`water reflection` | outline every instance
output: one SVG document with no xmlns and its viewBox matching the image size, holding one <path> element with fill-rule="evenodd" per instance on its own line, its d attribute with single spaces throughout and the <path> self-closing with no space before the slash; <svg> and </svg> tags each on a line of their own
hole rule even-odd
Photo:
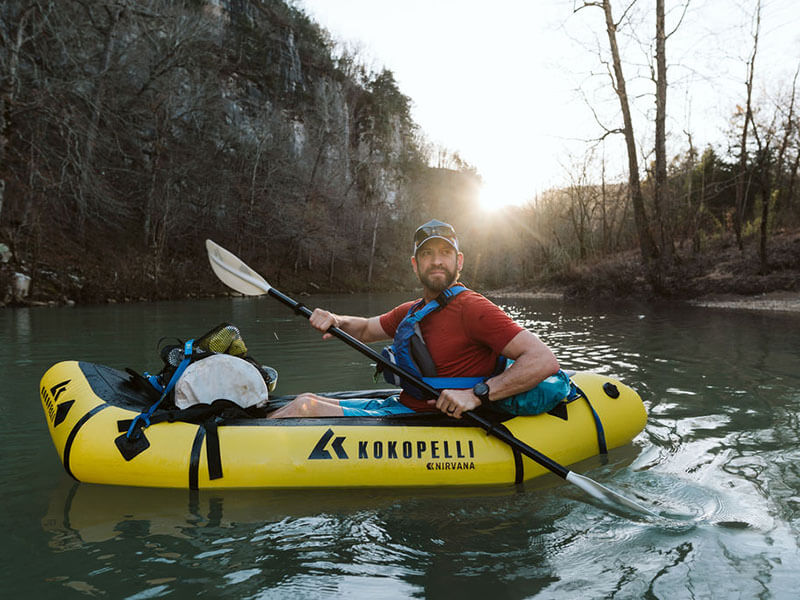
<svg viewBox="0 0 800 600">
<path fill-rule="evenodd" d="M 211 585 L 215 595 L 261 597 L 286 594 L 319 597 L 348 590 L 361 597 L 373 591 L 382 597 L 402 597 L 407 594 L 444 595 L 448 590 L 473 588 L 463 578 L 478 578 L 480 589 L 510 578 L 509 563 L 528 572 L 524 580 L 548 579 L 549 564 L 543 555 L 539 568 L 530 564 L 530 519 L 534 516 L 538 529 L 555 515 L 566 516 L 569 507 L 560 502 L 550 481 L 526 493 L 522 488 L 506 487 L 476 491 L 407 490 L 314 492 L 247 491 L 197 492 L 106 487 L 64 483 L 54 493 L 42 526 L 53 552 L 91 557 L 93 564 L 83 566 L 88 578 L 53 582 L 98 593 L 113 593 L 123 580 L 133 584 L 129 572 L 147 572 L 145 582 L 137 581 L 132 590 L 157 596 L 180 587 L 182 594 Z"/>
<path fill-rule="evenodd" d="M 53 535 L 53 547 L 60 550 L 71 550 L 72 544 L 61 544 L 65 538 L 74 537 L 74 544 L 105 542 L 118 538 L 132 523 L 139 523 L 138 530 L 141 535 L 168 535 L 183 539 L 187 537 L 186 530 L 207 527 L 229 527 L 236 523 L 260 523 L 264 521 L 300 518 L 325 512 L 356 512 L 364 508 L 393 502 L 397 496 L 396 492 L 351 491 L 329 492 L 324 491 L 236 490 L 194 491 L 81 484 L 65 479 L 54 489 L 46 516 L 42 520 L 42 529 Z"/>
<path fill-rule="evenodd" d="M 551 583 L 553 566 L 546 546 L 574 538 L 573 522 L 567 531 L 558 531 L 551 522 L 567 519 L 573 508 L 587 500 L 575 491 L 565 496 L 561 479 L 545 478 L 518 486 L 463 490 L 407 489 L 318 491 L 228 490 L 195 492 L 76 484 L 64 479 L 51 495 L 49 508 L 40 523 L 52 552 L 66 556 L 77 554 L 97 561 L 80 568 L 91 577 L 52 582 L 73 587 L 93 586 L 93 593 L 111 593 L 119 587 L 119 574 L 132 569 L 147 572 L 149 587 L 138 589 L 140 593 L 160 594 L 180 588 L 184 594 L 187 581 L 217 581 L 217 594 L 235 596 L 270 597 L 274 594 L 300 594 L 318 597 L 345 589 L 361 597 L 373 589 L 380 597 L 405 597 L 409 594 L 436 597 L 457 591 L 467 596 L 501 585 L 522 593 Z M 631 446 L 613 451 L 600 476 L 609 477 L 630 465 L 637 453 Z M 575 466 L 583 471 L 600 468 L 601 461 L 595 457 Z M 235 582 L 238 592 L 226 588 Z"/>
</svg>

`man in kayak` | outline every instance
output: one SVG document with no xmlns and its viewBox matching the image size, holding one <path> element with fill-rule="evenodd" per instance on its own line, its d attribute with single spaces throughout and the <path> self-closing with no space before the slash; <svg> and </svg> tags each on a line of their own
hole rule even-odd
<svg viewBox="0 0 800 600">
<path fill-rule="evenodd" d="M 272 413 L 271 418 L 338 416 L 382 416 L 406 413 L 440 411 L 458 419 L 466 411 L 531 390 L 546 379 L 561 373 L 557 359 L 552 352 L 537 336 L 521 327 L 491 301 L 458 283 L 464 260 L 454 228 L 448 224 L 434 219 L 416 229 L 411 264 L 423 287 L 423 299 L 404 303 L 382 315 L 369 318 L 339 315 L 317 308 L 309 319 L 311 325 L 323 333 L 323 340 L 332 337 L 327 331 L 332 327 L 337 327 L 364 343 L 394 339 L 393 351 L 398 365 L 422 378 L 441 391 L 438 399 L 428 399 L 417 389 L 402 380 L 402 394 L 385 399 L 360 399 L 336 400 L 309 393 L 302 394 L 285 406 Z M 514 362 L 507 369 L 501 356 Z"/>
</svg>

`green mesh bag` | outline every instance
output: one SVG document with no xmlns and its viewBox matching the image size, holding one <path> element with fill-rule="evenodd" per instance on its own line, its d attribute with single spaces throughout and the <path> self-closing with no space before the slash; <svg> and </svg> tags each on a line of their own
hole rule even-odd
<svg viewBox="0 0 800 600">
<path fill-rule="evenodd" d="M 194 341 L 193 346 L 193 361 L 214 354 L 226 354 L 246 360 L 258 368 L 267 385 L 269 393 L 273 392 L 277 384 L 278 375 L 276 370 L 260 363 L 248 355 L 248 351 L 238 327 L 229 323 L 221 323 Z M 161 348 L 161 356 L 165 366 L 158 376 L 162 382 L 168 382 L 184 357 L 183 350 L 183 342 L 178 345 L 169 345 Z"/>
<path fill-rule="evenodd" d="M 238 327 L 228 323 L 222 323 L 196 340 L 194 346 L 200 349 L 216 353 L 223 353 L 232 355 L 241 358 L 247 358 L 247 349 Z"/>
</svg>

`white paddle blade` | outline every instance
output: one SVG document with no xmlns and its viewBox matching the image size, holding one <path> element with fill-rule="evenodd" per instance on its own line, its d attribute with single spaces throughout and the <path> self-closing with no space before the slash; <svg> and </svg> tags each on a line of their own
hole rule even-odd
<svg viewBox="0 0 800 600">
<path fill-rule="evenodd" d="M 271 286 L 258 274 L 233 254 L 207 238 L 206 243 L 207 251 L 211 266 L 217 277 L 228 286 L 238 292 L 245 295 L 261 295 L 270 291 Z"/>
<path fill-rule="evenodd" d="M 567 475 L 566 480 L 580 488 L 595 498 L 610 505 L 616 504 L 626 507 L 631 510 L 653 517 L 658 517 L 658 515 L 647 508 L 596 482 L 589 478 L 571 471 Z"/>
</svg>

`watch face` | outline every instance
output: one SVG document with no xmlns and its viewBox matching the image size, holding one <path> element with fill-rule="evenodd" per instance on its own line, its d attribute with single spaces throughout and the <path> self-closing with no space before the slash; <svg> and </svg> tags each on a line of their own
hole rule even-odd
<svg viewBox="0 0 800 600">
<path fill-rule="evenodd" d="M 476 384 L 473 389 L 473 393 L 482 400 L 488 399 L 489 387 L 485 382 L 481 382 Z"/>
</svg>

